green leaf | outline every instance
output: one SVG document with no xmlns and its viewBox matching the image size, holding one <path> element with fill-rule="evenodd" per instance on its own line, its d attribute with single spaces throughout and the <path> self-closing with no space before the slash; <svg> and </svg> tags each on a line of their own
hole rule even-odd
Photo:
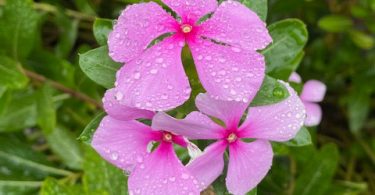
<svg viewBox="0 0 375 195">
<path fill-rule="evenodd" d="M 23 88 L 28 82 L 28 78 L 21 72 L 21 68 L 20 64 L 13 60 L 9 58 L 4 56 L 0 56 L 0 86 L 9 87 L 7 88 L 16 89 Z"/>
<path fill-rule="evenodd" d="M 312 142 L 310 133 L 306 127 L 302 127 L 297 134 L 295 138 L 289 141 L 284 143 L 286 145 L 295 147 L 299 147 L 308 145 L 312 144 Z"/>
<path fill-rule="evenodd" d="M 10 102 L 6 105 L 6 109 L 0 114 L 0 132 L 6 132 L 22 130 L 25 128 L 32 127 L 36 125 L 37 116 L 36 107 L 36 102 L 34 94 L 32 92 L 24 91 L 19 92 L 14 92 L 11 96 Z"/>
<path fill-rule="evenodd" d="M 24 140 L 19 139 L 13 136 L 0 135 L 0 167 L 4 167 L 8 170 L 4 172 L 2 168 L 0 175 L 0 179 L 13 180 L 30 180 L 35 179 L 39 180 L 49 175 L 58 175 L 67 176 L 71 174 L 71 172 L 56 168 L 51 166 L 51 165 L 43 154 L 33 151 L 30 146 L 24 143 Z"/>
<path fill-rule="evenodd" d="M 354 43 L 359 47 L 363 49 L 370 49 L 374 47 L 374 41 L 375 43 L 373 36 L 367 34 L 363 32 L 355 30 L 351 30 L 350 32 L 350 36 Z"/>
<path fill-rule="evenodd" d="M 296 181 L 296 185 L 294 193 L 296 195 L 321 195 L 325 194 L 331 183 L 338 164 L 339 158 L 339 152 L 336 145 L 331 144 L 327 144 L 317 153 L 310 156 L 310 159 L 303 169 L 299 174 L 299 176 Z"/>
<path fill-rule="evenodd" d="M 25 195 L 36 194 L 38 188 L 40 187 L 41 183 L 40 181 L 25 181 L 7 180 L 0 180 L 0 194 L 9 195 Z"/>
<path fill-rule="evenodd" d="M 289 93 L 284 84 L 281 83 L 277 80 L 269 76 L 266 76 L 261 87 L 256 96 L 253 100 L 251 104 L 251 106 L 260 106 L 274 104 L 280 102 L 285 99 L 289 97 Z"/>
<path fill-rule="evenodd" d="M 318 21 L 318 26 L 322 29 L 329 32 L 343 32 L 349 30 L 352 26 L 353 25 L 352 21 L 349 17 L 340 15 L 327 15 L 329 16 L 325 16 Z"/>
<path fill-rule="evenodd" d="M 37 104 L 37 114 L 38 112 L 37 121 L 38 125 L 39 125 L 45 134 L 47 134 L 52 133 L 56 126 L 56 111 L 55 106 L 53 102 L 53 96 L 52 91 L 53 89 L 47 85 L 44 85 L 43 87 L 39 89 L 36 96 Z"/>
<path fill-rule="evenodd" d="M 68 167 L 74 169 L 81 169 L 82 167 L 83 158 L 82 157 L 82 153 L 79 145 L 72 135 L 67 131 L 69 130 L 58 125 L 51 133 L 46 135 L 46 137 L 47 141 L 51 148 L 55 155 L 56 153 Z"/>
<path fill-rule="evenodd" d="M 64 185 L 58 182 L 56 179 L 48 177 L 43 183 L 42 186 L 40 193 L 40 195 L 64 195 L 81 194 L 83 190 L 82 191 L 81 186 L 76 185 L 74 186 L 68 185 Z"/>
<path fill-rule="evenodd" d="M 268 0 L 240 0 L 241 4 L 242 3 L 252 10 L 264 21 L 266 21 L 267 17 L 268 7 Z"/>
<path fill-rule="evenodd" d="M 362 90 L 354 90 L 354 92 L 353 90 L 348 98 L 348 109 L 349 125 L 351 132 L 355 134 L 359 134 L 361 129 L 362 129 L 370 112 L 371 102 L 371 95 Z"/>
<path fill-rule="evenodd" d="M 8 0 L 3 10 L 3 13 L 0 17 L 0 39 L 1 45 L 0 50 L 3 50 L 15 59 L 19 59 L 27 57 L 34 45 L 37 35 L 37 30 L 40 17 L 37 12 L 33 8 L 33 2 L 30 0 Z"/>
<path fill-rule="evenodd" d="M 72 19 L 65 15 L 64 12 L 57 12 L 57 17 L 56 15 L 55 21 L 59 29 L 59 41 L 55 49 L 56 53 L 57 56 L 62 57 L 68 57 L 68 56 L 73 48 L 77 38 L 78 28 L 79 21 L 75 19 Z"/>
<path fill-rule="evenodd" d="M 97 48 L 80 55 L 79 63 L 82 70 L 90 79 L 99 84 L 107 88 L 110 88 L 114 86 L 115 78 L 116 71 L 121 67 L 121 64 L 114 62 L 108 55 L 108 49 L 105 45 L 101 47 Z"/>
<path fill-rule="evenodd" d="M 308 39 L 308 32 L 304 23 L 297 19 L 286 19 L 272 24 L 268 27 L 270 34 L 273 39 L 273 43 L 269 47 L 261 52 L 265 55 L 267 67 L 266 66 L 266 71 L 269 75 L 283 80 L 287 80 L 290 75 L 297 67 L 296 67 L 301 59 L 301 53 Z"/>
<path fill-rule="evenodd" d="M 126 177 L 123 172 L 119 169 L 110 164 L 100 157 L 95 151 L 88 147 L 85 154 L 85 158 L 83 166 L 84 170 L 83 183 L 86 194 L 94 194 L 94 195 L 98 194 L 119 195 L 127 195 L 126 181 Z"/>
<path fill-rule="evenodd" d="M 78 138 L 78 140 L 82 141 L 87 144 L 90 144 L 92 140 L 93 135 L 98 127 L 101 121 L 104 117 L 107 114 L 103 112 L 95 116 L 85 128 L 82 133 Z"/>
<path fill-rule="evenodd" d="M 113 25 L 113 21 L 109 19 L 97 18 L 94 23 L 93 30 L 95 38 L 100 45 L 106 45 L 109 33 L 112 31 Z"/>
<path fill-rule="evenodd" d="M 254 189 L 247 193 L 246 195 L 257 195 L 257 188 L 254 188 Z"/>
</svg>

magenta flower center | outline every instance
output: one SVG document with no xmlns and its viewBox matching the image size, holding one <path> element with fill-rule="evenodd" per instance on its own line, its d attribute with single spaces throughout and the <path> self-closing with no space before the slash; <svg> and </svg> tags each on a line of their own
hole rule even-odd
<svg viewBox="0 0 375 195">
<path fill-rule="evenodd" d="M 236 134 L 235 133 L 231 133 L 227 136 L 226 140 L 227 138 L 228 143 L 232 143 L 236 141 L 238 138 Z"/>
<path fill-rule="evenodd" d="M 191 32 L 193 30 L 193 26 L 189 24 L 182 24 L 181 27 L 180 26 L 182 32 L 186 34 Z"/>
</svg>

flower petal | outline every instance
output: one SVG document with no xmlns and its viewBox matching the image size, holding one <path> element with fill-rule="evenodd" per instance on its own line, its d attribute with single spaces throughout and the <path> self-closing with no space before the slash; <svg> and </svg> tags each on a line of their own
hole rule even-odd
<svg viewBox="0 0 375 195">
<path fill-rule="evenodd" d="M 125 94 L 129 95 L 119 101 L 123 104 L 132 107 L 154 111 L 162 111 L 174 108 L 184 103 L 188 98 L 189 100 L 191 90 L 187 76 L 185 75 L 181 60 L 181 51 L 183 46 L 178 37 L 170 37 L 149 49 L 137 59 L 132 61 L 120 69 L 117 78 L 117 89 Z"/>
<path fill-rule="evenodd" d="M 219 177 L 222 173 L 224 166 L 224 161 L 223 156 L 227 145 L 223 141 L 219 141 L 212 144 L 206 148 L 203 154 L 195 159 L 187 165 L 187 168 L 192 175 L 199 181 L 200 185 L 200 190 L 204 190 Z"/>
<path fill-rule="evenodd" d="M 148 3 L 141 3 L 128 6 L 121 14 L 113 30 L 110 34 L 108 39 L 109 53 L 113 60 L 126 63 L 140 55 L 153 40 L 163 34 L 176 31 L 174 25 L 178 22 L 157 4 L 153 1 Z"/>
<path fill-rule="evenodd" d="M 133 120 L 143 118 L 148 119 L 152 119 L 155 113 L 150 111 L 144 110 L 139 109 L 130 107 L 120 104 L 119 99 L 123 99 L 123 93 L 114 88 L 107 90 L 107 91 L 104 96 L 103 101 L 104 108 L 107 113 L 112 117 L 121 120 Z"/>
<path fill-rule="evenodd" d="M 268 44 L 272 42 L 272 39 L 267 30 L 266 25 L 256 14 L 256 13 L 240 3 L 235 1 L 228 0 L 223 2 L 218 8 L 211 18 L 206 22 L 202 24 L 201 32 L 202 36 L 213 39 L 217 41 L 221 42 L 244 49 L 253 51 L 258 50 L 264 49 Z"/>
<path fill-rule="evenodd" d="M 265 61 L 263 56 L 255 52 L 250 52 L 242 50 L 241 49 L 214 43 L 208 40 L 199 39 L 198 41 L 189 43 L 200 80 L 203 86 L 212 97 L 227 101 L 242 101 L 246 103 L 253 99 L 261 85 L 265 75 Z"/>
<path fill-rule="evenodd" d="M 134 171 L 130 176 L 128 181 L 129 193 L 130 194 L 148 195 L 153 194 L 167 195 L 171 194 L 186 194 L 199 195 L 198 182 L 188 171 L 183 165 L 177 157 L 173 149 L 172 144 L 163 142 L 155 151 L 151 153 L 149 157 L 145 159 L 144 163 L 138 165 Z"/>
<path fill-rule="evenodd" d="M 326 85 L 323 83 L 317 80 L 310 80 L 305 83 L 301 94 L 301 98 L 303 101 L 316 102 L 321 102 L 324 98 L 326 91 Z"/>
<path fill-rule="evenodd" d="M 147 148 L 147 144 L 152 140 L 151 133 L 151 128 L 141 123 L 134 120 L 132 121 L 121 121 L 113 118 L 107 115 L 101 122 L 100 126 L 96 131 L 93 138 L 92 143 L 92 147 L 105 159 L 120 168 L 128 171 L 132 171 L 137 162 L 141 161 L 148 155 Z"/>
<path fill-rule="evenodd" d="M 237 127 L 241 118 L 244 113 L 245 109 L 247 108 L 248 104 L 242 102 L 228 101 L 216 100 L 212 98 L 207 94 L 201 94 L 203 93 L 199 94 L 198 94 L 195 100 L 196 106 L 201 112 L 206 114 L 217 118 L 221 120 L 225 123 L 227 128 L 233 127 Z"/>
<path fill-rule="evenodd" d="M 238 141 L 230 145 L 230 149 L 228 171 L 226 181 L 227 188 L 229 192 L 235 195 L 240 195 L 245 194 L 252 189 L 257 186 L 266 175 L 270 168 L 272 164 L 273 153 L 271 144 L 269 142 L 262 140 L 257 140 L 250 143 L 246 143 Z"/>
<path fill-rule="evenodd" d="M 191 21 L 195 22 L 199 20 L 202 17 L 211 12 L 215 11 L 216 7 L 217 8 L 218 4 L 216 0 L 162 0 L 165 4 L 177 13 L 182 19 L 182 21 L 186 22 L 187 21 Z"/>
<path fill-rule="evenodd" d="M 152 123 L 152 128 L 155 129 L 165 130 L 176 134 L 184 136 L 190 139 L 216 139 L 221 138 L 221 132 L 224 131 L 222 127 L 213 122 L 210 118 L 203 114 L 199 112 L 192 112 L 183 119 L 178 120 L 174 118 L 163 112 L 159 112 L 154 116 Z"/>
<path fill-rule="evenodd" d="M 282 81 L 278 81 L 284 84 L 287 88 L 290 95 L 287 99 L 275 104 L 263 106 L 249 108 L 248 116 L 244 123 L 240 128 L 240 137 L 263 139 L 275 141 L 286 141 L 292 139 L 300 129 L 303 125 L 305 118 L 305 111 L 304 106 L 302 102 L 295 91 L 289 86 L 289 84 Z"/>
<path fill-rule="evenodd" d="M 290 76 L 288 80 L 292 82 L 299 83 L 303 82 L 302 81 L 301 77 L 300 76 L 297 72 L 293 72 Z"/>
<path fill-rule="evenodd" d="M 305 125 L 308 126 L 317 126 L 321 122 L 322 116 L 322 110 L 320 106 L 318 104 L 314 103 L 304 102 L 304 105 L 306 110 L 306 114 Z"/>
</svg>

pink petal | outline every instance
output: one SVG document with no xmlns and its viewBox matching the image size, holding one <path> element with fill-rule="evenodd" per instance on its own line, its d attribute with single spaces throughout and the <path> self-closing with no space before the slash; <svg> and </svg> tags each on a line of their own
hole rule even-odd
<svg viewBox="0 0 375 195">
<path fill-rule="evenodd" d="M 216 0 L 162 0 L 165 4 L 173 10 L 181 17 L 183 22 L 191 21 L 195 23 L 197 21 L 202 17 L 211 12 L 215 11 L 216 7 L 217 8 L 218 4 Z"/>
<path fill-rule="evenodd" d="M 246 103 L 252 100 L 261 86 L 265 73 L 265 61 L 263 56 L 255 52 L 244 51 L 238 48 L 216 44 L 208 40 L 201 39 L 196 42 L 189 42 L 189 46 L 191 49 L 200 80 L 203 86 L 211 96 L 227 101 L 242 101 Z"/>
<path fill-rule="evenodd" d="M 151 133 L 151 128 L 141 123 L 134 120 L 132 121 L 121 121 L 113 118 L 107 115 L 102 121 L 99 127 L 96 131 L 93 138 L 92 143 L 92 147 L 105 159 L 120 168 L 128 171 L 132 171 L 133 167 L 137 164 L 137 162 L 141 161 L 148 155 L 147 148 L 147 144 L 152 140 Z"/>
<path fill-rule="evenodd" d="M 144 163 L 138 165 L 134 171 L 130 176 L 128 182 L 129 194 L 134 194 L 145 195 L 156 194 L 165 195 L 184 194 L 199 195 L 198 182 L 188 171 L 183 165 L 177 157 L 173 149 L 172 144 L 163 142 L 149 157 L 145 159 Z"/>
<path fill-rule="evenodd" d="M 221 120 L 226 124 L 227 128 L 236 127 L 239 125 L 239 122 L 244 112 L 248 105 L 248 104 L 241 102 L 216 100 L 212 98 L 207 94 L 202 94 L 202 93 L 198 95 L 197 96 L 195 100 L 196 106 L 201 112 L 206 114 L 217 118 Z"/>
<path fill-rule="evenodd" d="M 289 80 L 289 81 L 297 83 L 301 83 L 302 81 L 301 77 L 300 76 L 297 72 L 294 72 L 290 75 Z"/>
<path fill-rule="evenodd" d="M 322 117 L 322 111 L 321 107 L 318 104 L 314 103 L 304 102 L 304 105 L 306 110 L 306 114 L 305 125 L 308 126 L 316 126 L 320 124 Z"/>
<path fill-rule="evenodd" d="M 326 91 L 326 85 L 323 83 L 317 80 L 310 80 L 306 82 L 303 88 L 301 95 L 301 99 L 305 101 L 314 102 L 321 102 L 324 98 Z"/>
<path fill-rule="evenodd" d="M 129 95 L 119 100 L 123 104 L 132 107 L 154 111 L 161 111 L 174 108 L 184 103 L 188 98 L 189 100 L 191 90 L 188 79 L 184 72 L 183 66 L 181 60 L 181 51 L 184 43 L 177 37 L 170 37 L 149 49 L 137 59 L 132 61 L 120 69 L 117 78 L 117 89 L 125 94 Z"/>
<path fill-rule="evenodd" d="M 175 31 L 176 20 L 158 5 L 154 2 L 147 3 L 141 3 L 128 6 L 121 14 L 112 32 L 110 33 L 108 43 L 110 55 L 114 61 L 121 62 L 128 62 L 140 55 L 153 40 L 163 34 Z"/>
<path fill-rule="evenodd" d="M 198 112 L 192 112 L 183 119 L 178 120 L 174 118 L 163 112 L 159 112 L 154 116 L 152 123 L 152 128 L 155 129 L 165 130 L 176 134 L 184 136 L 190 139 L 217 139 L 221 138 L 221 132 L 224 131 L 222 127 L 213 122 L 210 118 L 205 115 Z"/>
<path fill-rule="evenodd" d="M 204 190 L 219 177 L 222 173 L 224 166 L 224 162 L 223 155 L 225 151 L 227 145 L 223 141 L 219 141 L 214 143 L 207 147 L 202 155 L 195 159 L 187 165 L 187 168 L 192 175 L 198 180 L 201 185 L 200 190 Z"/>
<path fill-rule="evenodd" d="M 124 94 L 114 88 L 112 89 L 107 90 L 103 99 L 103 103 L 105 111 L 112 117 L 121 120 L 131 120 L 143 118 L 150 119 L 154 116 L 154 112 L 139 109 L 126 106 L 121 104 L 118 100 L 119 99 L 123 98 Z"/>
<path fill-rule="evenodd" d="M 238 2 L 229 0 L 222 3 L 210 19 L 206 22 L 202 24 L 201 35 L 215 40 L 221 42 L 244 49 L 253 51 L 258 50 L 264 49 L 268 44 L 272 42 L 272 39 L 267 30 L 266 25 L 256 14 L 256 13 L 249 9 L 245 6 Z"/>
<path fill-rule="evenodd" d="M 292 139 L 297 133 L 303 125 L 305 118 L 305 111 L 304 106 L 297 94 L 286 82 L 280 81 L 282 83 L 287 87 L 290 94 L 290 96 L 285 100 L 276 104 L 249 108 L 248 116 L 243 125 L 240 127 L 241 131 L 240 130 L 241 137 L 263 139 L 275 141 L 286 141 Z"/>
<path fill-rule="evenodd" d="M 272 164 L 273 153 L 271 144 L 269 142 L 262 140 L 256 140 L 256 141 L 249 143 L 238 141 L 230 145 L 230 149 L 228 171 L 226 181 L 227 188 L 229 192 L 235 195 L 240 195 L 245 194 L 252 189 L 257 186 L 266 175 L 270 168 Z"/>
</svg>

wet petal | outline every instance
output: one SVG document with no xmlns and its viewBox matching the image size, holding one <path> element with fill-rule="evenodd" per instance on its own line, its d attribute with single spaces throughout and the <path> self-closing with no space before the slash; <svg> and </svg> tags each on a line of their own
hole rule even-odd
<svg viewBox="0 0 375 195">
<path fill-rule="evenodd" d="M 199 112 L 193 112 L 187 115 L 186 118 L 178 120 L 174 118 L 163 112 L 158 112 L 155 116 L 152 123 L 152 129 L 160 129 L 164 130 L 180 135 L 184 136 L 190 139 L 217 139 L 221 137 L 221 132 L 224 131 L 222 127 L 213 122 L 210 118 L 203 114 Z"/>
<path fill-rule="evenodd" d="M 304 106 L 297 94 L 286 82 L 280 81 L 281 83 L 285 84 L 289 91 L 290 95 L 287 99 L 275 104 L 263 106 L 255 107 L 250 107 L 249 109 L 247 118 L 244 123 L 240 128 L 240 137 L 263 139 L 275 141 L 286 141 L 292 139 L 300 129 L 303 125 L 305 118 L 305 111 Z"/>
<path fill-rule="evenodd" d="M 326 91 L 326 85 L 323 83 L 317 80 L 310 80 L 305 83 L 301 94 L 301 98 L 303 101 L 316 102 L 321 102 L 324 98 Z"/>
<path fill-rule="evenodd" d="M 302 81 L 301 77 L 300 76 L 297 72 L 294 72 L 290 75 L 289 80 L 289 81 L 297 83 L 301 83 Z"/>
<path fill-rule="evenodd" d="M 192 175 L 197 179 L 200 184 L 200 190 L 204 190 L 216 180 L 222 173 L 224 166 L 224 161 L 223 156 L 227 145 L 222 141 L 214 143 L 206 148 L 202 155 L 195 159 L 187 165 L 187 168 Z"/>
<path fill-rule="evenodd" d="M 248 104 L 241 102 L 230 101 L 226 101 L 218 100 L 214 99 L 207 94 L 202 94 L 202 93 L 198 95 L 197 96 L 195 101 L 196 105 L 196 106 L 201 112 L 219 119 L 223 121 L 226 125 L 226 127 L 237 127 L 241 118 L 244 113 L 245 109 L 247 108 Z"/>
<path fill-rule="evenodd" d="M 120 104 L 120 100 L 124 98 L 125 95 L 120 91 L 119 91 L 114 88 L 113 89 L 107 90 L 103 99 L 103 103 L 105 111 L 112 117 L 121 120 L 133 120 L 142 118 L 149 119 L 150 119 L 154 116 L 154 112 L 139 109 L 130 107 Z"/>
<path fill-rule="evenodd" d="M 253 51 L 258 50 L 264 49 L 268 44 L 272 42 L 272 39 L 267 30 L 266 25 L 256 14 L 245 6 L 238 2 L 229 0 L 223 2 L 218 8 L 211 18 L 206 22 L 202 24 L 202 28 L 201 30 L 202 36 L 204 36 L 215 40 L 221 42 L 244 49 Z"/>
<path fill-rule="evenodd" d="M 229 192 L 235 195 L 240 195 L 245 194 L 252 189 L 257 186 L 266 175 L 270 168 L 272 164 L 273 153 L 271 144 L 269 142 L 262 140 L 257 140 L 250 143 L 246 143 L 238 141 L 230 145 L 229 160 L 228 171 L 226 181 L 227 188 Z"/>
<path fill-rule="evenodd" d="M 256 94 L 262 83 L 265 73 L 265 61 L 263 56 L 255 52 L 249 52 L 233 47 L 220 45 L 207 40 L 200 39 L 196 42 L 189 42 L 189 43 L 200 80 L 203 86 L 212 97 L 227 101 L 242 101 L 246 103 L 250 102 Z"/>
<path fill-rule="evenodd" d="M 211 12 L 215 11 L 216 7 L 217 8 L 218 4 L 216 0 L 161 0 L 178 14 L 182 19 L 183 22 L 190 21 L 195 22 L 199 20 L 202 17 Z"/>
<path fill-rule="evenodd" d="M 140 55 L 153 40 L 163 34 L 175 31 L 176 20 L 158 5 L 154 2 L 147 3 L 141 3 L 128 6 L 121 14 L 112 32 L 110 33 L 108 43 L 110 55 L 116 62 L 128 62 Z"/>
<path fill-rule="evenodd" d="M 121 121 L 113 118 L 107 115 L 102 121 L 99 127 L 96 131 L 93 138 L 92 143 L 93 148 L 105 159 L 120 168 L 128 171 L 132 171 L 133 167 L 138 163 L 142 161 L 148 154 L 147 149 L 147 145 L 152 139 L 151 128 L 139 122 L 135 121 Z"/>
<path fill-rule="evenodd" d="M 143 163 L 138 165 L 134 171 L 130 176 L 128 181 L 129 193 L 130 194 L 148 195 L 153 194 L 167 195 L 171 194 L 184 194 L 199 195 L 198 182 L 188 171 L 183 165 L 177 157 L 173 150 L 173 146 L 169 143 L 163 142 Z"/>
<path fill-rule="evenodd" d="M 320 124 L 322 117 L 322 111 L 321 107 L 318 104 L 314 103 L 304 102 L 304 105 L 306 110 L 306 114 L 305 125 L 308 126 L 316 126 Z"/>
<path fill-rule="evenodd" d="M 120 101 L 121 103 L 127 106 L 154 111 L 162 111 L 174 108 L 184 103 L 188 98 L 189 100 L 191 90 L 187 76 L 185 75 L 181 60 L 181 51 L 184 43 L 176 37 L 169 37 L 148 50 L 138 58 L 132 61 L 120 69 L 117 78 L 117 89 L 125 94 L 130 94 L 121 100 Z"/>
</svg>

